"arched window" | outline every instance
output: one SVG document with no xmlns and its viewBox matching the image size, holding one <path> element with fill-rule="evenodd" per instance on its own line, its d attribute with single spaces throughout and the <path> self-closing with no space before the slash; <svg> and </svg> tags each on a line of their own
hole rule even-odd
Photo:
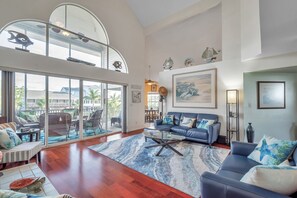
<svg viewBox="0 0 297 198">
<path fill-rule="evenodd" d="M 115 49 L 110 46 L 107 33 L 103 25 L 96 16 L 86 9 L 74 4 L 62 4 L 55 9 L 50 16 L 49 23 L 33 20 L 21 20 L 10 23 L 1 29 L 0 34 L 0 45 L 6 47 L 61 59 L 84 64 L 124 73 L 128 73 L 127 65 L 122 55 Z"/>
<path fill-rule="evenodd" d="M 59 6 L 52 12 L 49 21 L 52 24 L 63 28 L 79 34 L 82 34 L 87 37 L 97 41 L 104 44 L 109 44 L 108 37 L 105 29 L 103 25 L 97 17 L 89 11 L 84 8 L 74 4 L 63 4 Z"/>
</svg>

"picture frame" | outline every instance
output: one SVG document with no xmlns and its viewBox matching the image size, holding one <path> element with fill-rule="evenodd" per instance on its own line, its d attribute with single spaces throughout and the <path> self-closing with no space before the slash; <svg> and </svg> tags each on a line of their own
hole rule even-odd
<svg viewBox="0 0 297 198">
<path fill-rule="evenodd" d="M 132 93 L 132 103 L 141 103 L 141 91 L 139 91 L 133 90 Z"/>
<path fill-rule="evenodd" d="M 285 85 L 285 81 L 258 81 L 257 84 L 257 105 L 258 109 L 285 109 L 286 107 L 286 93 L 285 89 L 286 89 Z"/>
<path fill-rule="evenodd" d="M 152 84 L 151 87 L 151 92 L 157 92 L 157 85 L 156 84 Z"/>
<path fill-rule="evenodd" d="M 172 92 L 173 90 L 172 97 L 172 103 L 173 107 L 204 108 L 217 108 L 217 69 L 211 69 L 207 70 L 203 70 L 192 72 L 180 74 L 176 74 L 172 76 Z"/>
</svg>

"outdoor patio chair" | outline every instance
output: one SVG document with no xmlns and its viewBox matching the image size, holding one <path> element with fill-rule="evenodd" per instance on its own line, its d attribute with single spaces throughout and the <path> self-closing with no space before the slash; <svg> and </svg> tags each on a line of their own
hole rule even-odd
<svg viewBox="0 0 297 198">
<path fill-rule="evenodd" d="M 83 128 L 86 130 L 92 130 L 94 134 L 96 134 L 96 130 L 98 129 L 102 129 L 102 125 L 101 121 L 103 112 L 103 109 L 98 109 L 100 110 L 97 110 L 93 113 L 91 115 L 89 119 L 85 120 L 83 120 Z M 79 131 L 79 119 L 76 124 L 76 131 Z"/>
<path fill-rule="evenodd" d="M 49 113 L 48 116 L 48 135 L 49 137 L 56 136 L 66 136 L 66 142 L 68 139 L 70 130 L 71 122 L 71 115 L 68 113 L 61 112 L 59 113 Z M 44 129 L 45 123 L 45 114 L 41 114 L 40 117 L 40 128 L 43 129 Z"/>
<path fill-rule="evenodd" d="M 119 125 L 120 128 L 121 126 L 121 111 L 120 111 L 118 116 L 112 117 L 111 118 L 111 126 L 116 123 L 120 124 Z"/>
</svg>

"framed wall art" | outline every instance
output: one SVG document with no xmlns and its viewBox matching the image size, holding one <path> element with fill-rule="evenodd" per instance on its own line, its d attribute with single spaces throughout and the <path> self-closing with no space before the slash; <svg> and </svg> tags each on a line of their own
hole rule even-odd
<svg viewBox="0 0 297 198">
<path fill-rule="evenodd" d="M 133 90 L 132 93 L 132 103 L 141 103 L 141 91 L 139 91 Z"/>
<path fill-rule="evenodd" d="M 258 81 L 257 84 L 257 95 L 258 109 L 285 109 L 286 107 L 286 103 L 285 86 L 285 82 L 283 81 Z"/>
<path fill-rule="evenodd" d="M 173 107 L 187 107 L 192 108 L 190 107 L 205 108 L 216 108 L 217 102 L 216 96 L 217 88 L 217 69 L 206 70 L 198 71 L 187 73 L 173 75 L 172 79 L 173 85 L 172 83 L 173 97 Z"/>
</svg>

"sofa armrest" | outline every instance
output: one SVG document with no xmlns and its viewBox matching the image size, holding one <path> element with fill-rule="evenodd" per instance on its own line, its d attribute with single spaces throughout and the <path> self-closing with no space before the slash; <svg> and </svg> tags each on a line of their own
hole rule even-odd
<svg viewBox="0 0 297 198">
<path fill-rule="evenodd" d="M 200 180 L 201 182 L 201 197 L 204 198 L 231 198 L 235 197 L 246 198 L 267 198 L 288 198 L 288 196 L 285 196 L 275 192 L 268 190 L 252 185 L 247 184 L 236 180 L 231 179 L 218 175 L 208 172 L 204 172 L 201 176 Z"/>
<path fill-rule="evenodd" d="M 157 119 L 155 120 L 154 121 L 154 126 L 156 129 L 158 125 L 162 125 L 162 121 L 164 120 L 160 119 Z"/>
<path fill-rule="evenodd" d="M 208 129 L 209 137 L 209 141 L 208 139 L 209 144 L 215 143 L 214 142 L 217 140 L 220 133 L 220 130 L 221 124 L 222 123 L 219 122 L 215 123 L 211 125 L 210 124 Z"/>
<path fill-rule="evenodd" d="M 254 150 L 257 145 L 258 144 L 250 143 L 236 141 L 232 141 L 231 144 L 231 154 L 246 156 L 247 156 Z"/>
</svg>

